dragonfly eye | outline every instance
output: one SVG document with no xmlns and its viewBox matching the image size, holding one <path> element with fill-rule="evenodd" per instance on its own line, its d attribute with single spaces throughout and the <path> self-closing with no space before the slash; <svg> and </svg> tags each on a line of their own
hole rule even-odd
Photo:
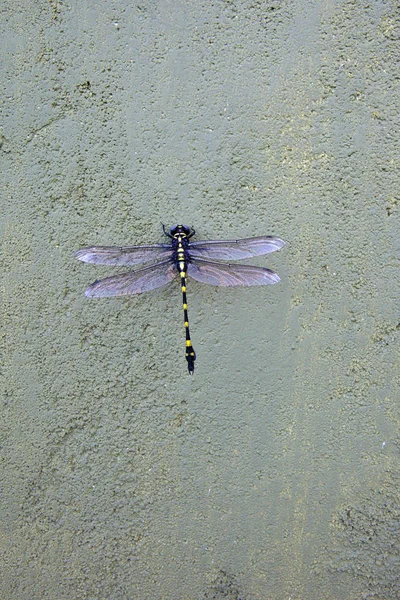
<svg viewBox="0 0 400 600">
<path fill-rule="evenodd" d="M 180 227 L 179 225 L 174 225 L 174 226 L 170 228 L 170 234 L 173 238 L 178 232 L 179 234 Z"/>
<path fill-rule="evenodd" d="M 180 226 L 182 233 L 186 236 L 190 236 L 190 235 L 192 232 L 192 228 L 186 225 L 182 225 Z"/>
</svg>

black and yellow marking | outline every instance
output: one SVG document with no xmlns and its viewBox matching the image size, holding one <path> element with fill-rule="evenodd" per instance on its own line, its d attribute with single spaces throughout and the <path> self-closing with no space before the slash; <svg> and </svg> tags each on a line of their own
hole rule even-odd
<svg viewBox="0 0 400 600">
<path fill-rule="evenodd" d="M 188 308 L 186 291 L 187 287 L 187 261 L 184 248 L 181 240 L 187 236 L 180 230 L 174 236 L 178 243 L 176 253 L 177 265 L 181 280 L 181 286 L 183 303 L 185 332 L 186 336 L 186 350 L 185 355 L 188 365 L 188 370 L 191 375 L 194 371 L 194 362 L 196 359 L 196 354 L 192 345 L 189 328 Z"/>
</svg>

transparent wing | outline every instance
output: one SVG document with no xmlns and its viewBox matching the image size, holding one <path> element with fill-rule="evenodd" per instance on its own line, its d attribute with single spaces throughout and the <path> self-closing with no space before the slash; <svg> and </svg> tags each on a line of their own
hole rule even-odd
<svg viewBox="0 0 400 600">
<path fill-rule="evenodd" d="M 238 260 L 266 254 L 277 250 L 283 247 L 285 243 L 282 239 L 275 237 L 264 236 L 239 240 L 221 241 L 202 241 L 189 243 L 189 252 L 191 257 L 196 258 L 205 258 L 221 260 Z"/>
<path fill-rule="evenodd" d="M 111 246 L 98 246 L 81 249 L 74 253 L 75 258 L 87 263 L 121 266 L 126 266 L 145 263 L 150 261 L 166 259 L 172 254 L 171 244 L 158 244 L 154 245 L 150 245 L 123 247 Z"/>
<path fill-rule="evenodd" d="M 192 278 L 200 282 L 217 286 L 244 286 L 265 285 L 278 283 L 280 280 L 279 276 L 273 271 L 266 268 L 249 265 L 241 265 L 218 263 L 197 259 L 196 261 L 188 264 L 188 275 Z"/>
<path fill-rule="evenodd" d="M 169 260 L 134 271 L 132 271 L 118 275 L 108 277 L 104 279 L 96 281 L 89 286 L 85 292 L 86 297 L 111 297 L 127 295 L 133 295 L 152 290 L 164 286 L 176 277 L 177 270 L 174 264 Z"/>
</svg>

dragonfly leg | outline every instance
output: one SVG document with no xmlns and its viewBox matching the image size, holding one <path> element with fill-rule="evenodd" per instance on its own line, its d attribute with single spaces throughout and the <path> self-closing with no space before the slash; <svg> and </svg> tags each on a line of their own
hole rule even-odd
<svg viewBox="0 0 400 600">
<path fill-rule="evenodd" d="M 167 231 L 165 226 L 162 222 L 161 224 L 163 229 L 164 234 L 171 239 L 173 239 L 173 237 L 169 231 Z"/>
</svg>

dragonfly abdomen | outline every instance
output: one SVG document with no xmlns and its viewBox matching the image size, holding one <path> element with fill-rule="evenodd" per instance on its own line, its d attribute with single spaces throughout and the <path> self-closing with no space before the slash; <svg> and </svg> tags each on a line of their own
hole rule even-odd
<svg viewBox="0 0 400 600">
<path fill-rule="evenodd" d="M 196 355 L 191 340 L 189 326 L 188 307 L 186 290 L 187 282 L 187 253 L 184 247 L 182 237 L 178 235 L 177 239 L 178 243 L 176 253 L 176 260 L 177 266 L 180 276 L 182 294 L 184 317 L 184 321 L 186 340 L 186 348 L 185 355 L 188 365 L 188 370 L 191 375 L 194 371 L 194 362 L 196 359 Z"/>
</svg>

